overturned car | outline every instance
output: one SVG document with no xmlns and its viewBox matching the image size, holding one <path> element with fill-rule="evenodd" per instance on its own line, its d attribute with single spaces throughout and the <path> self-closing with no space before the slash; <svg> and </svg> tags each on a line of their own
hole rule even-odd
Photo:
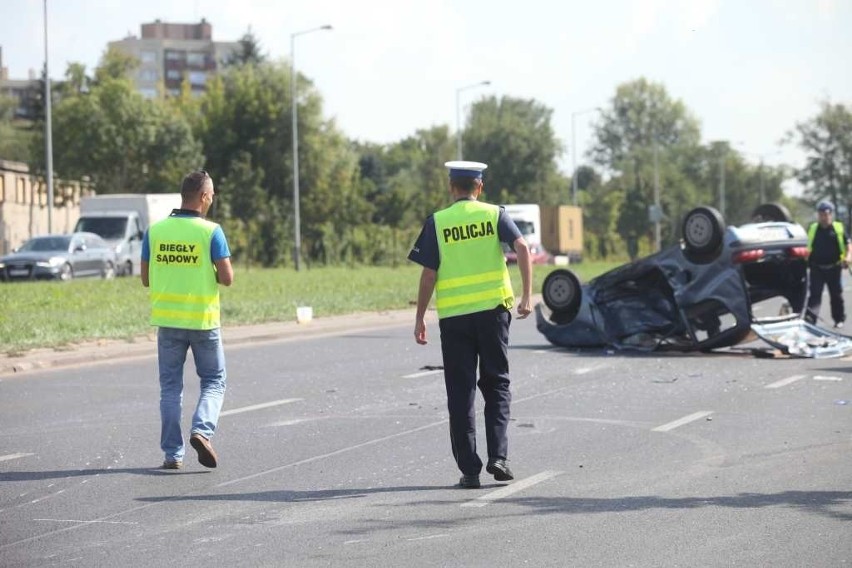
<svg viewBox="0 0 852 568">
<path fill-rule="evenodd" d="M 536 305 L 537 329 L 553 344 L 566 347 L 596 347 L 609 346 L 644 350 L 671 349 L 682 351 L 707 351 L 740 343 L 754 332 L 784 352 L 805 356 L 830 356 L 846 338 L 809 325 L 800 319 L 807 292 L 807 234 L 802 226 L 792 222 L 788 210 L 779 204 L 764 204 L 754 210 L 750 224 L 726 227 L 721 214 L 711 207 L 697 207 L 687 214 L 682 223 L 682 242 L 606 273 L 582 285 L 574 273 L 567 269 L 554 270 L 544 281 L 542 292 L 545 307 Z M 785 298 L 792 314 L 786 318 L 754 320 L 751 305 L 775 297 Z M 786 340 L 789 335 L 798 348 L 791 351 Z M 777 333 L 779 321 L 788 335 Z"/>
</svg>

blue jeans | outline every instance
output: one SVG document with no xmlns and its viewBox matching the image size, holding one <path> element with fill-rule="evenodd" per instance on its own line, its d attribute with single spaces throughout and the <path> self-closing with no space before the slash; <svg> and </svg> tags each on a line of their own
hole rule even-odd
<svg viewBox="0 0 852 568">
<path fill-rule="evenodd" d="M 181 420 L 183 393 L 183 372 L 187 351 L 191 347 L 197 372 L 200 378 L 200 395 L 192 421 L 191 433 L 198 433 L 209 439 L 215 432 L 226 388 L 225 360 L 220 329 L 196 330 L 160 327 L 158 331 L 158 358 L 160 387 L 161 447 L 167 460 L 183 460 L 185 448 L 181 430 Z"/>
</svg>

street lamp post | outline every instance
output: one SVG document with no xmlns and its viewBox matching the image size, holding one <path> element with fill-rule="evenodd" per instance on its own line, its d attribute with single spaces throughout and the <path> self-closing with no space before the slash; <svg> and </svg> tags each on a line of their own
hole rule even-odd
<svg viewBox="0 0 852 568">
<path fill-rule="evenodd" d="M 46 164 L 47 188 L 48 224 L 48 234 L 52 233 L 53 201 L 54 201 L 53 172 L 52 137 L 51 83 L 49 72 L 48 43 L 47 0 L 44 0 L 44 33 L 45 55 L 44 71 L 45 73 L 45 142 Z"/>
<path fill-rule="evenodd" d="M 456 89 L 456 111 L 457 133 L 457 159 L 462 161 L 462 144 L 461 123 L 460 100 L 460 92 L 477 87 L 490 85 L 490 80 L 486 80 L 477 83 Z"/>
<path fill-rule="evenodd" d="M 318 27 L 291 34 L 291 74 L 292 138 L 293 166 L 293 191 L 294 213 L 294 259 L 295 269 L 299 272 L 301 265 L 300 207 L 299 186 L 298 136 L 297 117 L 297 81 L 295 59 L 295 37 L 322 30 L 332 30 L 331 24 Z"/>
<path fill-rule="evenodd" d="M 765 193 L 765 182 L 763 174 L 764 168 L 764 162 L 765 158 L 781 154 L 781 150 L 775 150 L 777 151 L 763 153 L 743 152 L 744 154 L 758 158 L 759 161 L 758 166 L 759 190 L 759 201 L 758 205 L 764 203 L 766 198 Z"/>
<path fill-rule="evenodd" d="M 576 117 L 580 115 L 595 111 L 600 111 L 600 107 L 596 107 L 578 111 L 572 112 L 571 117 L 571 131 L 572 141 L 571 145 L 572 157 L 572 204 L 576 207 L 578 203 L 577 198 L 577 178 L 576 139 Z"/>
<path fill-rule="evenodd" d="M 660 196 L 658 162 L 658 142 L 655 134 L 653 150 L 654 168 L 654 204 L 655 208 L 654 213 L 655 249 L 658 253 L 661 249 L 661 209 Z"/>
<path fill-rule="evenodd" d="M 720 146 L 719 175 L 719 211 L 724 219 L 725 211 L 725 164 L 727 153 L 727 148 L 726 143 L 723 142 Z"/>
</svg>

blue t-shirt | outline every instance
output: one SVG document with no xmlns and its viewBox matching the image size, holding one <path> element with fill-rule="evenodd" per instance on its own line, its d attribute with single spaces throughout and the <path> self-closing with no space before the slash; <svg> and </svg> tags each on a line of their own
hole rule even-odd
<svg viewBox="0 0 852 568">
<path fill-rule="evenodd" d="M 430 215 L 426 220 L 420 234 L 407 258 L 429 269 L 438 270 L 440 262 L 437 233 L 433 215 Z M 497 235 L 500 241 L 510 245 L 523 236 L 515 223 L 506 213 L 501 205 L 498 217 Z"/>
<path fill-rule="evenodd" d="M 211 241 L 211 261 L 215 261 L 230 257 L 231 255 L 227 241 L 223 231 L 219 225 L 212 234 Z M 149 230 L 146 230 L 142 244 L 141 259 L 146 262 L 150 262 Z M 199 217 L 198 213 L 175 208 L 170 215 L 170 217 Z"/>
</svg>

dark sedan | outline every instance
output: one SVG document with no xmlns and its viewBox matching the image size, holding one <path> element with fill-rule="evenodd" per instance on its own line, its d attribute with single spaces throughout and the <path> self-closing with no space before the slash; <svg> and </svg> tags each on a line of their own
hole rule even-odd
<svg viewBox="0 0 852 568">
<path fill-rule="evenodd" d="M 752 304 L 774 297 L 784 297 L 796 314 L 802 311 L 806 290 L 807 235 L 803 227 L 792 222 L 786 209 L 776 204 L 767 204 L 755 209 L 752 222 L 738 227 L 727 227 L 718 211 L 709 207 L 698 207 L 687 214 L 683 222 L 683 242 L 604 274 L 583 285 L 570 270 L 556 270 L 549 275 L 543 284 L 543 298 L 551 313 L 545 313 L 540 305 L 536 306 L 538 328 L 552 344 L 569 347 L 588 347 L 609 345 L 620 348 L 646 349 L 667 348 L 686 351 L 707 350 L 734 345 L 747 337 L 753 323 Z"/>
<path fill-rule="evenodd" d="M 11 254 L 0 258 L 0 278 L 4 281 L 14 281 L 44 279 L 69 280 L 76 277 L 99 277 L 111 280 L 115 275 L 115 252 L 102 238 L 92 233 L 79 232 L 67 235 L 50 235 L 35 237 L 27 241 Z"/>
</svg>

